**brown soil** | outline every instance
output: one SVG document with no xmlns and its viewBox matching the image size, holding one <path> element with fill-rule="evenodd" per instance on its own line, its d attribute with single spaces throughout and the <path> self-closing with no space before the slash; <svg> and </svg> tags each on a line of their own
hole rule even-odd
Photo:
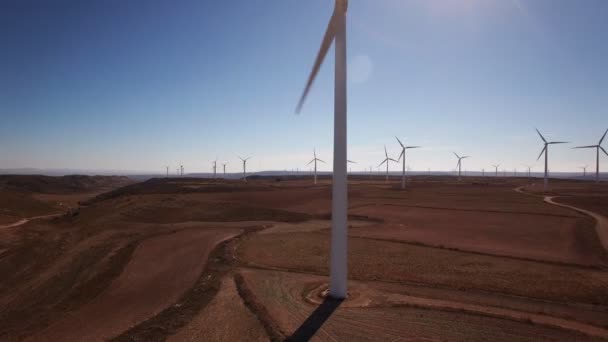
<svg viewBox="0 0 608 342">
<path fill-rule="evenodd" d="M 167 339 L 168 342 L 189 341 L 237 341 L 246 337 L 248 341 L 268 341 L 268 338 L 259 321 L 243 303 L 240 298 L 233 278 L 228 275 L 221 280 L 221 288 L 211 303 L 208 305 L 185 326 L 174 335 Z"/>
<path fill-rule="evenodd" d="M 136 324 L 157 314 L 173 303 L 192 285 L 205 266 L 207 256 L 217 243 L 238 234 L 239 230 L 188 230 L 147 239 L 136 248 L 130 261 L 121 274 L 102 295 L 75 311 L 68 314 L 62 319 L 28 340 L 35 341 L 92 341 L 97 340 L 101 341 L 117 335 Z"/>
<path fill-rule="evenodd" d="M 118 341 L 161 341 L 174 334 L 173 339 L 214 337 L 238 341 L 244 334 L 253 334 L 254 340 L 279 339 L 294 332 L 316 307 L 302 299 L 309 286 L 317 286 L 327 273 L 331 187 L 328 178 L 313 187 L 308 180 L 234 182 L 182 178 L 150 180 L 87 199 L 90 193 L 19 193 L 26 214 L 44 206 L 54 208 L 84 204 L 73 214 L 0 230 L 0 340 L 44 339 L 69 340 L 95 340 L 113 338 Z M 468 179 L 460 184 L 447 177 L 414 177 L 407 191 L 400 191 L 397 183 L 356 180 L 349 189 L 350 222 L 349 271 L 353 291 L 369 290 L 387 306 L 341 306 L 321 330 L 319 338 L 389 340 L 396 336 L 420 340 L 581 340 L 587 338 L 574 331 L 587 324 L 603 330 L 608 328 L 608 275 L 605 256 L 588 216 L 541 201 L 543 196 L 517 193 L 512 188 L 526 184 L 524 179 Z M 579 182 L 556 182 L 556 195 L 574 197 L 604 196 Z M 553 319 L 554 326 L 569 325 L 567 330 L 520 322 L 544 320 Z M 218 241 L 244 230 L 249 233 L 213 249 Z M 234 253 L 245 276 L 236 275 L 236 294 L 233 281 Z M 0 198 L 10 204 L 12 198 L 3 191 Z M 291 273 L 263 270 L 259 268 L 286 270 Z M 204 261 L 213 248 L 210 261 Z"/>
<path fill-rule="evenodd" d="M 595 340 L 585 334 L 534 323 L 525 319 L 501 319 L 487 315 L 480 315 L 464 310 L 441 308 L 425 309 L 425 303 L 402 305 L 372 305 L 364 307 L 351 307 L 346 302 L 339 306 L 315 332 L 314 327 L 318 326 L 319 315 L 313 313 L 317 305 L 307 303 L 302 297 L 321 280 L 319 277 L 278 272 L 242 270 L 247 287 L 251 288 L 257 300 L 267 308 L 271 317 L 286 336 L 294 336 L 295 340 L 311 336 L 313 341 L 370 340 L 381 341 L 405 339 L 424 340 L 475 341 L 493 340 L 498 341 L 577 340 Z M 354 282 L 353 287 L 356 288 L 358 283 Z"/>
<path fill-rule="evenodd" d="M 597 237 L 594 233 L 594 221 L 575 213 L 561 215 L 472 211 L 385 206 L 376 206 L 358 207 L 350 212 L 373 217 L 382 217 L 386 223 L 371 227 L 352 229 L 350 235 L 402 241 L 410 241 L 437 246 L 442 246 L 499 255 L 586 265 L 604 265 L 605 261 L 601 248 L 597 243 Z"/>
<path fill-rule="evenodd" d="M 482 255 L 450 250 L 394 242 L 350 237 L 349 242 L 349 278 L 361 280 L 378 280 L 427 284 L 433 286 L 443 286 L 455 289 L 487 291 L 561 302 L 575 302 L 608 305 L 608 273 L 602 270 L 586 269 L 570 266 Z M 274 234 L 256 235 L 244 240 L 239 251 L 239 258 L 245 265 L 272 267 L 283 269 L 321 274 L 328 274 L 329 234 L 322 232 L 306 233 Z"/>
</svg>

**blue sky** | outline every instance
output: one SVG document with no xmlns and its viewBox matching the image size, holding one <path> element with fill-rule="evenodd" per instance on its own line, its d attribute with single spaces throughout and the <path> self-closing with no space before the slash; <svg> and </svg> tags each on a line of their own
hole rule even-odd
<svg viewBox="0 0 608 342">
<path fill-rule="evenodd" d="M 214 158 L 229 162 L 228 171 L 239 170 L 237 155 L 253 155 L 249 169 L 306 169 L 314 146 L 327 164 L 320 169 L 331 170 L 333 122 L 333 49 L 323 66 L 301 115 L 293 114 L 333 8 L 332 0 L 143 1 L 5 0 L 0 3 L 0 119 L 0 168 L 22 167 L 137 170 L 154 172 L 183 163 L 187 172 L 209 171 Z M 450 170 L 457 164 L 451 151 L 472 156 L 462 167 L 477 170 L 499 163 L 510 170 L 529 164 L 542 165 L 535 160 L 542 147 L 533 127 L 538 127 L 548 138 L 594 145 L 608 126 L 608 46 L 606 42 L 608 2 L 601 0 L 572 1 L 568 0 L 350 0 L 348 16 L 349 100 L 349 158 L 358 162 L 354 171 L 378 164 L 382 160 L 384 143 L 395 157 L 399 151 L 394 135 L 425 148 L 410 152 L 408 163 L 414 169 Z M 552 146 L 549 168 L 556 171 L 576 170 L 579 165 L 594 164 L 594 151 Z M 603 157 L 604 171 L 608 169 L 608 157 Z"/>
</svg>

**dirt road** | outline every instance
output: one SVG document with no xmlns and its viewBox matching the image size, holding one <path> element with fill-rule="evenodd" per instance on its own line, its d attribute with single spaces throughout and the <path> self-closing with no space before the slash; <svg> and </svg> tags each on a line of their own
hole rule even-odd
<svg viewBox="0 0 608 342">
<path fill-rule="evenodd" d="M 10 228 L 20 226 L 25 224 L 31 221 L 41 219 L 57 217 L 63 214 L 64 213 L 55 213 L 57 214 L 53 214 L 38 216 L 32 217 L 20 220 L 14 223 L 6 225 L 0 225 L 0 229 Z"/>
<path fill-rule="evenodd" d="M 567 208 L 583 213 L 592 217 L 596 220 L 596 231 L 602 245 L 604 249 L 608 251 L 608 218 L 594 212 L 573 206 L 556 202 L 552 199 L 559 196 L 545 196 L 544 201 L 551 204 Z"/>
</svg>

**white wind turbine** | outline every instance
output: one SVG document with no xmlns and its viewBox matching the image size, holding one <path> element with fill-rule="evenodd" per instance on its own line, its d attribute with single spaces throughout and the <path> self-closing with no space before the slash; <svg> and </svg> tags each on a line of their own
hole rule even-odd
<svg viewBox="0 0 608 342">
<path fill-rule="evenodd" d="M 498 167 L 501 165 L 499 164 L 495 164 L 497 165 L 492 165 L 495 169 L 495 177 L 498 177 Z"/>
<path fill-rule="evenodd" d="M 600 152 L 599 154 L 600 148 L 608 157 L 608 153 L 601 145 L 608 132 L 608 128 L 602 137 L 599 141 L 597 145 L 582 146 L 576 147 L 574 147 L 578 149 L 581 148 L 596 148 L 596 183 L 599 183 L 599 166 Z"/>
<path fill-rule="evenodd" d="M 226 178 L 226 166 L 228 163 L 227 161 L 226 163 L 222 163 L 223 169 L 223 178 Z"/>
<path fill-rule="evenodd" d="M 402 149 L 401 153 L 398 159 L 399 161 L 403 156 L 402 165 L 402 177 L 401 188 L 405 190 L 406 184 L 406 158 L 405 154 L 407 149 L 421 148 L 419 147 L 421 146 L 404 146 L 404 144 L 397 138 L 399 137 L 395 137 Z"/>
<path fill-rule="evenodd" d="M 454 155 L 458 158 L 457 166 L 458 170 L 458 181 L 461 181 L 461 173 L 462 159 L 470 158 L 468 157 L 470 156 L 465 156 L 461 157 L 457 154 L 454 152 L 453 151 Z"/>
<path fill-rule="evenodd" d="M 183 165 L 180 165 L 180 175 L 183 176 L 184 174 L 184 169 Z"/>
<path fill-rule="evenodd" d="M 332 191 L 332 217 L 329 296 L 338 299 L 346 298 L 347 292 L 347 175 L 347 85 L 346 40 L 346 14 L 349 0 L 336 0 L 334 10 L 326 31 L 312 70 L 296 110 L 299 113 L 315 78 L 326 55 L 333 41 L 335 41 L 335 51 L 334 120 L 334 153 Z"/>
<path fill-rule="evenodd" d="M 217 157 L 216 160 L 212 161 L 213 165 L 212 167 L 213 169 L 213 179 L 216 179 L 217 167 Z"/>
<path fill-rule="evenodd" d="M 314 162 L 314 183 L 316 186 L 317 182 L 317 161 L 324 163 L 326 163 L 322 160 L 317 158 L 315 149 L 313 149 L 313 153 L 314 157 L 307 165 L 309 165 Z"/>
<path fill-rule="evenodd" d="M 545 158 L 544 183 L 543 190 L 547 192 L 548 184 L 548 146 L 552 144 L 557 144 L 568 143 L 566 142 L 557 141 L 555 142 L 548 142 L 542 135 L 538 129 L 536 129 L 537 132 L 543 141 L 544 143 L 544 147 L 538 157 L 537 159 L 538 161 L 543 154 L 544 152 Z"/>
<path fill-rule="evenodd" d="M 530 178 L 531 176 L 531 172 L 532 166 L 530 165 L 524 165 L 527 169 L 527 177 Z"/>
<path fill-rule="evenodd" d="M 356 162 L 355 161 L 347 160 L 347 163 L 356 164 Z M 349 173 L 352 173 L 352 169 L 351 170 L 350 168 Z"/>
<path fill-rule="evenodd" d="M 169 176 L 169 166 L 166 166 L 166 178 L 170 177 Z"/>
<path fill-rule="evenodd" d="M 385 183 L 388 183 L 389 179 L 389 163 L 390 161 L 397 162 L 399 162 L 398 161 L 392 158 L 389 158 L 387 151 L 386 146 L 384 146 L 385 154 L 385 159 L 377 166 L 379 167 L 386 163 L 386 174 Z"/>
<path fill-rule="evenodd" d="M 586 166 L 578 167 L 584 171 L 583 177 L 586 177 L 586 170 L 588 167 L 588 165 L 584 165 Z"/>
<path fill-rule="evenodd" d="M 239 155 L 239 159 L 242 161 L 243 167 L 243 181 L 246 182 L 247 182 L 246 165 L 247 160 L 251 159 L 253 157 L 241 158 Z"/>
</svg>

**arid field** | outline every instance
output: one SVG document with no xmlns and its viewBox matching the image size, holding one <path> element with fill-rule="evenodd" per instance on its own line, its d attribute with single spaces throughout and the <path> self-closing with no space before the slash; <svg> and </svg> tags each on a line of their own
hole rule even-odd
<svg viewBox="0 0 608 342">
<path fill-rule="evenodd" d="M 254 178 L 247 182 L 192 178 L 166 178 L 137 183 L 123 177 L 84 177 L 0 176 L 0 341 L 292 341 L 596 341 L 608 339 L 608 184 L 551 179 L 551 191 L 544 195 L 540 179 L 489 177 L 465 177 L 461 183 L 452 177 L 418 176 L 409 179 L 408 190 L 401 190 L 398 177 L 386 184 L 381 178 L 353 177 L 349 184 L 349 298 L 342 302 L 326 300 L 331 218 L 331 181 L 325 177 L 315 186 L 310 178 Z"/>
</svg>

